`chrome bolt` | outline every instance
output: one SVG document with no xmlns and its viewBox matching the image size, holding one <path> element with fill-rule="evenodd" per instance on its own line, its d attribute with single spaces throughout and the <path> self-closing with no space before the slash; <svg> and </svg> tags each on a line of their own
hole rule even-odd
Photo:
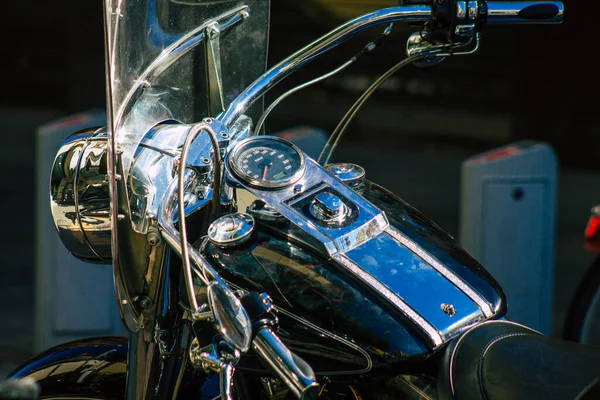
<svg viewBox="0 0 600 400">
<path fill-rule="evenodd" d="M 161 241 L 161 237 L 159 233 L 157 231 L 153 230 L 154 231 L 150 231 L 147 235 L 147 242 L 152 246 L 157 246 Z"/>
<path fill-rule="evenodd" d="M 213 23 L 206 28 L 208 38 L 211 39 L 213 39 L 220 35 L 220 27 L 218 23 Z"/>
<path fill-rule="evenodd" d="M 444 302 L 441 306 L 442 311 L 449 316 L 452 317 L 456 315 L 456 310 L 454 306 L 450 304 L 445 304 Z"/>
<path fill-rule="evenodd" d="M 206 164 L 210 164 L 211 162 L 211 160 L 209 158 L 205 157 L 204 157 L 201 159 L 202 163 Z"/>
<path fill-rule="evenodd" d="M 139 300 L 139 304 L 141 308 L 145 309 L 151 306 L 151 302 L 149 298 L 145 297 Z"/>
<path fill-rule="evenodd" d="M 224 132 L 220 132 L 220 137 L 224 139 L 230 138 L 229 137 L 228 133 L 223 131 Z"/>
</svg>

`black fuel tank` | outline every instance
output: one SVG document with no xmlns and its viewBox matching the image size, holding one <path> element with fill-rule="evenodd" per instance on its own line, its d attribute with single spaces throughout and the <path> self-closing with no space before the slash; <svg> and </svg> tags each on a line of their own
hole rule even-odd
<svg viewBox="0 0 600 400">
<path fill-rule="evenodd" d="M 320 246 L 294 226 L 284 221 L 278 222 L 257 220 L 256 238 L 241 247 L 222 248 L 208 241 L 203 242 L 202 251 L 206 257 L 230 283 L 248 291 L 268 292 L 280 311 L 281 326 L 278 334 L 289 347 L 313 366 L 317 374 L 363 374 L 378 368 L 405 370 L 433 354 L 429 343 L 396 308 L 318 250 Z M 495 318 L 504 313 L 504 295 L 494 279 L 448 235 L 412 207 L 384 189 L 366 181 L 357 191 L 366 199 L 385 212 L 392 225 L 431 254 L 481 294 L 496 312 Z"/>
</svg>

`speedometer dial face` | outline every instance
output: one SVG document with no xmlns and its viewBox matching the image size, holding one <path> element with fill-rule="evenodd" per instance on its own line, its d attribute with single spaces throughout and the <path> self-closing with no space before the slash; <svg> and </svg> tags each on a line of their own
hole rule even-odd
<svg viewBox="0 0 600 400">
<path fill-rule="evenodd" d="M 260 136 L 248 139 L 242 142 L 234 149 L 229 161 L 230 166 L 239 178 L 254 186 L 266 188 L 280 188 L 294 183 L 301 178 L 304 172 L 304 161 L 302 153 L 292 144 L 279 138 L 266 136 Z"/>
</svg>

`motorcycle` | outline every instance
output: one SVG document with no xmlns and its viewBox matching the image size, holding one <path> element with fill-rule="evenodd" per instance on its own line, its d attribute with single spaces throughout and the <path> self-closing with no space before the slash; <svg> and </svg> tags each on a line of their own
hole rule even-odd
<svg viewBox="0 0 600 400">
<path fill-rule="evenodd" d="M 53 218 L 62 241 L 76 258 L 113 266 L 116 295 L 128 338 L 91 338 L 54 347 L 18 369 L 11 377 L 35 379 L 44 398 L 291 398 L 440 398 L 572 398 L 595 389 L 599 349 L 556 340 L 505 319 L 506 298 L 494 278 L 440 228 L 400 198 L 365 178 L 364 168 L 350 163 L 329 163 L 330 156 L 354 115 L 387 78 L 407 64 L 434 65 L 448 57 L 471 54 L 479 49 L 483 24 L 561 23 L 564 5 L 555 1 L 486 2 L 481 0 L 406 1 L 396 7 L 374 11 L 349 21 L 265 71 L 270 3 L 266 0 L 176 1 L 140 0 L 104 0 L 109 126 L 77 132 L 65 141 L 55 158 L 50 185 Z M 374 82 L 342 119 L 318 160 L 311 159 L 292 142 L 264 134 L 264 122 L 271 110 L 289 95 L 338 72 L 381 47 L 397 23 L 410 23 L 416 30 L 407 41 L 407 57 Z M 288 91 L 263 111 L 262 95 L 286 77 L 352 37 L 375 26 L 384 26 L 383 33 L 347 62 L 324 75 Z"/>
</svg>

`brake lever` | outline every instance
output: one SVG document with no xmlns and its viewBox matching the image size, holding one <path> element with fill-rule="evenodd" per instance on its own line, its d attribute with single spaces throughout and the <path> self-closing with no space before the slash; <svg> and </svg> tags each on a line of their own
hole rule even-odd
<svg viewBox="0 0 600 400">
<path fill-rule="evenodd" d="M 251 319 L 253 330 L 256 334 L 252 342 L 252 346 L 262 363 L 279 377 L 296 397 L 301 400 L 315 399 L 319 392 L 319 386 L 314 371 L 308 363 L 290 351 L 274 332 L 277 330 L 279 321 L 274 307 L 269 296 L 265 293 L 259 294 L 254 292 L 240 299 Z"/>
</svg>

